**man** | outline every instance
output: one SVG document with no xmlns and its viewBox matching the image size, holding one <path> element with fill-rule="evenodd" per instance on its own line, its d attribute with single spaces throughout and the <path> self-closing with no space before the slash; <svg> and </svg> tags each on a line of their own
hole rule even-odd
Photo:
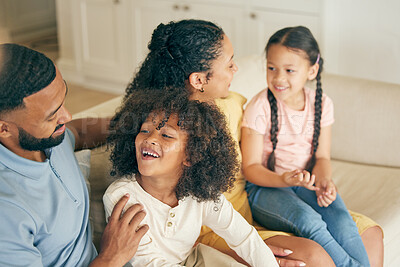
<svg viewBox="0 0 400 267">
<path fill-rule="evenodd" d="M 25 47 L 14 44 L 0 44 L 0 216 L 1 220 L 0 235 L 0 266 L 121 266 L 131 259 L 135 253 L 141 238 L 148 231 L 148 226 L 138 227 L 145 215 L 140 205 L 134 205 L 122 215 L 122 210 L 130 196 L 125 196 L 116 205 L 103 234 L 101 250 L 98 255 L 93 244 L 89 221 L 89 197 L 85 182 L 74 155 L 74 150 L 99 144 L 105 140 L 106 134 L 105 125 L 108 125 L 109 119 L 99 119 L 97 124 L 87 123 L 85 119 L 71 121 L 71 116 L 64 106 L 64 101 L 67 94 L 67 87 L 60 73 L 50 59 L 40 53 Z"/>
</svg>

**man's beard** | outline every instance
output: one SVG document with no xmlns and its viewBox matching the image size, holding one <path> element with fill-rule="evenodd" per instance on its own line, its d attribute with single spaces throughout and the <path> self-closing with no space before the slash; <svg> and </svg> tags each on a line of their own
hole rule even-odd
<svg viewBox="0 0 400 267">
<path fill-rule="evenodd" d="M 65 132 L 60 135 L 56 137 L 51 136 L 47 138 L 36 138 L 27 132 L 23 129 L 19 127 L 18 126 L 19 132 L 19 143 L 21 147 L 22 148 L 26 150 L 33 151 L 43 151 L 46 149 L 57 146 L 58 145 L 63 141 L 65 134 Z M 54 130 L 56 131 L 64 125 L 58 125 L 56 129 Z"/>
</svg>

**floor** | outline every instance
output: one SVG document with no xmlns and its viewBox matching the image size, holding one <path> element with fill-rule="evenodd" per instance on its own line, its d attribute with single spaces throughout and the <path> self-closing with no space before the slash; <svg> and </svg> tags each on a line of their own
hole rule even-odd
<svg viewBox="0 0 400 267">
<path fill-rule="evenodd" d="M 66 98 L 65 105 L 71 114 L 74 114 L 78 112 L 86 109 L 108 100 L 117 96 L 117 95 L 99 91 L 92 90 L 72 83 L 67 80 L 68 86 L 68 93 Z M 33 49 L 43 53 L 55 62 L 58 58 L 58 46 L 57 39 L 56 35 L 52 35 L 37 40 L 33 40 L 25 43 L 23 45 L 30 47 Z"/>
</svg>

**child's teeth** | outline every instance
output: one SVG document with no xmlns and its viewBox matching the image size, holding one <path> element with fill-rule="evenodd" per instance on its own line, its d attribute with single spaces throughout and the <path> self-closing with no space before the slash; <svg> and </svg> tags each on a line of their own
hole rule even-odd
<svg viewBox="0 0 400 267">
<path fill-rule="evenodd" d="M 155 154 L 150 152 L 144 151 L 143 154 L 144 156 L 149 155 L 153 157 L 157 158 L 159 157 Z"/>
</svg>

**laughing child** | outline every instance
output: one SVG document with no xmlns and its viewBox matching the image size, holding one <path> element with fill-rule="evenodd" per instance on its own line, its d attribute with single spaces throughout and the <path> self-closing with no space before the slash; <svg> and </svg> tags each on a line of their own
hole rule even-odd
<svg viewBox="0 0 400 267">
<path fill-rule="evenodd" d="M 228 256 L 210 247 L 195 244 L 203 225 L 208 226 L 225 239 L 229 246 L 251 266 L 278 266 L 272 253 L 254 229 L 232 206 L 225 198 L 222 193 L 230 189 L 233 185 L 235 174 L 238 170 L 238 165 L 234 142 L 230 136 L 223 116 L 215 106 L 197 101 L 189 100 L 186 94 L 176 95 L 176 91 L 166 92 L 137 92 L 131 97 L 125 100 L 122 107 L 112 120 L 109 140 L 112 146 L 111 159 L 113 166 L 112 174 L 121 177 L 109 186 L 103 198 L 107 218 L 111 213 L 113 207 L 122 196 L 129 194 L 130 198 L 126 208 L 136 203 L 141 203 L 146 214 L 143 223 L 149 225 L 149 230 L 142 239 L 136 254 L 129 262 L 134 266 L 197 266 L 202 261 L 201 266 L 244 266 Z"/>
</svg>

